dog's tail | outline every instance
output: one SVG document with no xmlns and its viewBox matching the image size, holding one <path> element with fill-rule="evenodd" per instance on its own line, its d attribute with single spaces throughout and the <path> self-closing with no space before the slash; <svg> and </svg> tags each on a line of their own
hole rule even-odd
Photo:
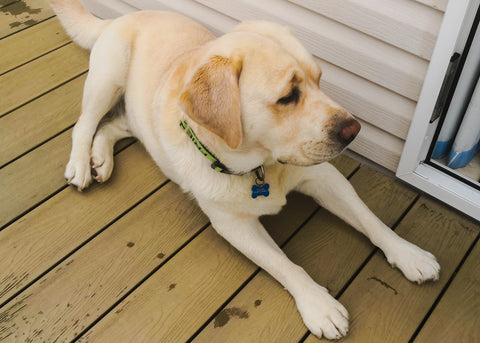
<svg viewBox="0 0 480 343">
<path fill-rule="evenodd" d="M 98 38 L 111 21 L 109 20 L 102 20 L 89 13 L 78 0 L 48 0 L 49 4 L 57 15 L 62 25 L 70 37 L 80 46 L 87 49 L 91 49 Z"/>
</svg>

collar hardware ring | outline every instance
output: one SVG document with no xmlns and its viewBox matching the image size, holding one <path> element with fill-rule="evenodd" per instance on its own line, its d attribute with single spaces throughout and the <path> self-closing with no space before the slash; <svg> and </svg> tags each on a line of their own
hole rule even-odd
<svg viewBox="0 0 480 343">
<path fill-rule="evenodd" d="M 260 187 L 264 185 L 265 183 L 265 173 L 263 165 L 255 169 L 255 176 L 256 174 L 255 184 Z"/>
</svg>

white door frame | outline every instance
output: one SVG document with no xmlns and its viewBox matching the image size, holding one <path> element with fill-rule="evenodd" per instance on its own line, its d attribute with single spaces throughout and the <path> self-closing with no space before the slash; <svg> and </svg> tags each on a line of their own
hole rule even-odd
<svg viewBox="0 0 480 343">
<path fill-rule="evenodd" d="M 480 0 L 450 0 L 447 7 L 436 45 L 422 89 L 397 171 L 397 177 L 480 221 L 480 192 L 435 168 L 423 162 L 430 146 L 439 120 L 430 124 L 430 120 L 453 52 L 461 52 L 465 43 L 467 34 L 464 23 L 470 27 L 479 4 Z"/>
</svg>

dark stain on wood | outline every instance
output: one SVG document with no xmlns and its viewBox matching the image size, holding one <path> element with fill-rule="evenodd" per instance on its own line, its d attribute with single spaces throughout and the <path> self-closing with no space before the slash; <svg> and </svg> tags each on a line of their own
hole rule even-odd
<svg viewBox="0 0 480 343">
<path fill-rule="evenodd" d="M 32 26 L 38 23 L 38 21 L 33 19 L 31 19 L 24 21 L 23 24 L 28 26 Z"/>
<path fill-rule="evenodd" d="M 20 26 L 24 23 L 18 21 L 14 21 L 16 22 L 9 23 L 10 28 L 12 29 L 16 27 Z"/>
<path fill-rule="evenodd" d="M 379 283 L 386 288 L 392 290 L 396 296 L 397 294 L 398 296 L 398 291 L 387 283 L 380 279 L 376 277 L 370 277 L 366 280 L 373 280 Z"/>
<path fill-rule="evenodd" d="M 163 253 L 159 253 L 156 257 L 160 259 L 163 259 L 165 256 L 165 254 Z"/>
<path fill-rule="evenodd" d="M 254 304 L 255 308 L 259 307 L 261 305 L 262 301 L 263 300 L 258 299 L 256 300 L 255 300 Z"/>
<path fill-rule="evenodd" d="M 224 309 L 215 317 L 214 324 L 214 328 L 221 327 L 225 326 L 232 317 L 236 317 L 241 319 L 245 319 L 249 318 L 249 313 L 246 311 L 236 307 L 231 307 L 233 308 L 228 308 Z"/>
<path fill-rule="evenodd" d="M 169 287 L 168 291 L 169 291 L 173 290 L 176 286 L 178 284 L 175 283 L 173 283 L 169 285 Z"/>
<path fill-rule="evenodd" d="M 38 23 L 39 21 L 32 18 L 29 14 L 33 15 L 41 12 L 43 10 L 40 8 L 32 8 L 25 3 L 25 1 L 19 1 L 7 6 L 5 6 L 0 8 L 0 11 L 6 15 L 15 17 L 17 20 L 9 23 L 9 27 L 12 29 L 23 25 L 26 26 L 32 26 Z"/>
<path fill-rule="evenodd" d="M 32 14 L 37 14 L 41 12 L 42 10 L 43 9 L 39 8 L 34 9 L 29 6 L 23 0 L 14 3 L 9 6 L 1 7 L 0 10 L 1 11 L 9 15 L 17 16 L 25 13 Z"/>
<path fill-rule="evenodd" d="M 459 223 L 460 226 L 466 231 L 471 233 L 473 232 L 477 232 L 478 234 L 478 230 L 479 231 L 477 226 L 471 227 L 463 223 Z"/>
<path fill-rule="evenodd" d="M 132 247 L 135 245 L 133 242 L 128 242 L 127 245 L 127 247 L 131 248 Z"/>
</svg>

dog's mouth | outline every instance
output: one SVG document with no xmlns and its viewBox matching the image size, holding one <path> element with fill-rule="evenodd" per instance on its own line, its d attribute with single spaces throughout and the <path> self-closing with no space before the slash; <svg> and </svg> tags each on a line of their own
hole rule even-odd
<svg viewBox="0 0 480 343">
<path fill-rule="evenodd" d="M 320 164 L 329 160 L 330 159 L 327 159 L 319 161 L 308 161 L 292 160 L 286 161 L 281 159 L 277 159 L 277 162 L 283 165 L 291 165 L 301 167 L 309 167 L 315 165 Z"/>
<path fill-rule="evenodd" d="M 339 155 L 346 147 L 346 145 L 338 142 L 330 143 L 321 142 L 323 144 L 310 144 L 312 143 L 305 144 L 300 147 L 295 155 L 285 156 L 280 156 L 277 158 L 277 162 L 283 165 L 292 165 L 302 167 L 307 167 L 317 165 L 323 163 L 332 159 Z"/>
</svg>

